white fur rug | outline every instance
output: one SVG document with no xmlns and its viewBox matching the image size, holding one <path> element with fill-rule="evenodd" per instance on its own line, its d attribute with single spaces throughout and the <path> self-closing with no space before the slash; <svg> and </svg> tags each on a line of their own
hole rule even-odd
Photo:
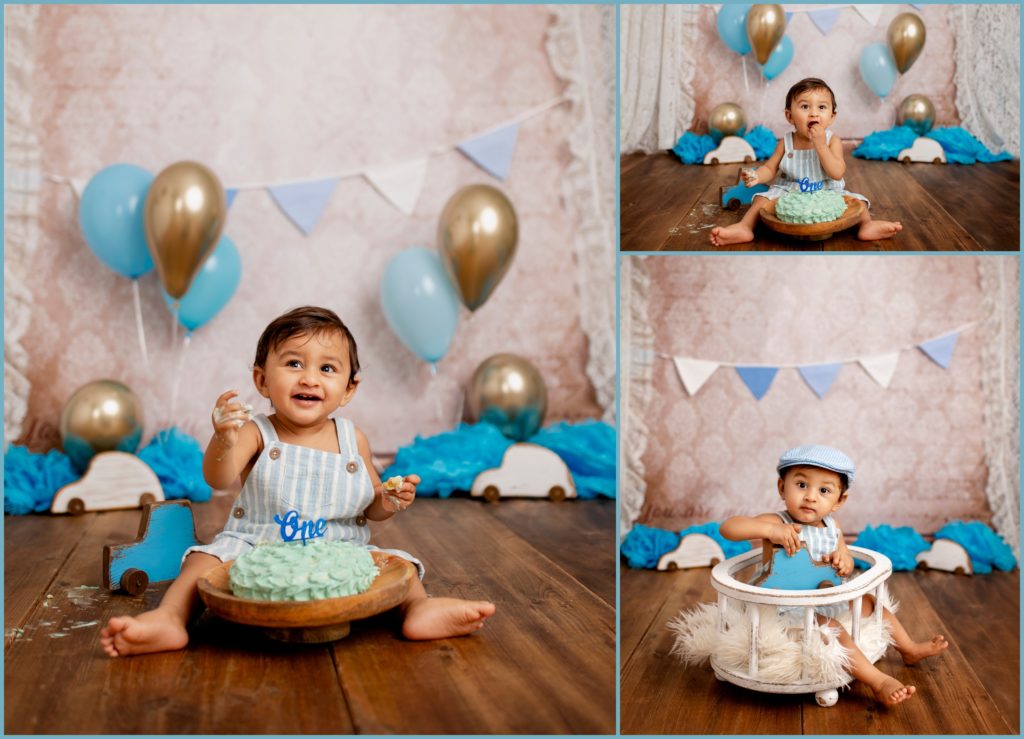
<svg viewBox="0 0 1024 739">
<path fill-rule="evenodd" d="M 814 623 L 809 652 L 805 661 L 803 651 L 803 625 L 795 620 L 802 614 L 782 614 L 776 606 L 762 605 L 760 611 L 758 658 L 758 679 L 788 684 L 802 683 L 839 685 L 850 682 L 848 650 L 839 643 L 836 629 Z M 687 664 L 701 664 L 713 655 L 720 665 L 745 674 L 749 666 L 750 616 L 737 601 L 730 599 L 726 620 L 728 628 L 721 634 L 718 630 L 718 609 L 715 603 L 702 603 L 672 619 L 666 626 L 677 635 L 671 653 Z M 861 618 L 860 647 L 867 654 L 881 653 L 892 641 L 885 619 L 876 626 L 873 615 Z M 852 616 L 848 613 L 836 619 L 850 632 Z M 896 605 L 886 594 L 882 604 L 893 612 Z M 807 678 L 800 678 L 806 662 Z"/>
</svg>

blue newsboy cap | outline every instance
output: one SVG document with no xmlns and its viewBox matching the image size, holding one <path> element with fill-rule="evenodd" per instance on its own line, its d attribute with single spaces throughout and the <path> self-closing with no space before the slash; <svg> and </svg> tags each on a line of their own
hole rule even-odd
<svg viewBox="0 0 1024 739">
<path fill-rule="evenodd" d="M 780 456 L 777 470 L 780 476 L 784 469 L 794 466 L 805 465 L 823 468 L 846 476 L 848 486 L 852 484 L 855 473 L 855 466 L 852 460 L 842 452 L 834 448 L 823 445 L 804 445 L 786 451 Z"/>
</svg>

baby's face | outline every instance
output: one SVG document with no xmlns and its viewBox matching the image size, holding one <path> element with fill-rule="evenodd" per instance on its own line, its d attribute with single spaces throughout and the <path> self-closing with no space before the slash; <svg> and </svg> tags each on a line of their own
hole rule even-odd
<svg viewBox="0 0 1024 739">
<path fill-rule="evenodd" d="M 347 341 L 339 331 L 324 331 L 314 334 L 302 334 L 291 337 L 269 351 L 264 368 L 254 368 L 254 380 L 259 391 L 271 400 L 276 413 L 284 416 L 297 425 L 309 425 L 320 422 L 350 400 L 357 386 L 349 383 L 351 369 Z"/>
<path fill-rule="evenodd" d="M 802 136 L 808 137 L 811 126 L 820 126 L 822 131 L 830 126 L 834 118 L 832 97 L 826 89 L 821 88 L 805 91 L 792 100 L 790 108 L 786 110 L 786 118 Z"/>
<path fill-rule="evenodd" d="M 784 476 L 778 483 L 779 492 L 787 511 L 794 521 L 801 524 L 818 524 L 827 515 L 839 509 L 845 499 L 839 474 L 829 470 L 811 466 L 795 466 L 783 470 Z"/>
</svg>

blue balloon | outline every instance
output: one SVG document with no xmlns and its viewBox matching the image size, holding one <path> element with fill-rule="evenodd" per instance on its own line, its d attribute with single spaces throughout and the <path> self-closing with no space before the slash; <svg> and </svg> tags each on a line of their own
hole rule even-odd
<svg viewBox="0 0 1024 739">
<path fill-rule="evenodd" d="M 786 69 L 792 60 L 794 53 L 794 47 L 792 42 L 788 35 L 784 35 L 777 46 L 773 50 L 765 64 L 762 68 L 762 73 L 766 80 L 772 80 Z"/>
<path fill-rule="evenodd" d="M 192 331 L 206 324 L 223 309 L 233 296 L 240 282 L 241 272 L 241 260 L 237 249 L 229 237 L 222 235 L 215 249 L 202 265 L 192 282 L 189 289 L 179 302 L 177 319 L 187 330 Z M 173 311 L 174 298 L 161 289 L 166 305 Z"/>
<path fill-rule="evenodd" d="M 747 14 L 752 5 L 746 4 L 724 4 L 719 10 L 716 23 L 718 32 L 724 43 L 733 51 L 741 55 L 745 55 L 751 51 L 751 46 L 748 38 L 746 26 Z"/>
<path fill-rule="evenodd" d="M 145 238 L 143 215 L 145 198 L 154 176 L 143 168 L 130 164 L 117 164 L 105 168 L 92 177 L 83 192 L 79 206 L 79 220 L 84 237 L 89 247 L 105 266 L 121 275 L 135 279 L 149 272 L 154 266 Z"/>
<path fill-rule="evenodd" d="M 891 90 L 897 78 L 897 70 L 889 49 L 885 43 L 874 43 L 866 46 L 861 55 L 859 67 L 862 78 L 871 90 L 881 98 L 885 98 Z"/>
<path fill-rule="evenodd" d="M 458 323 L 460 301 L 436 252 L 419 247 L 413 247 L 398 253 L 387 265 L 380 286 L 380 300 L 382 309 L 391 329 L 410 350 L 425 361 L 435 364 L 446 354 Z"/>
</svg>

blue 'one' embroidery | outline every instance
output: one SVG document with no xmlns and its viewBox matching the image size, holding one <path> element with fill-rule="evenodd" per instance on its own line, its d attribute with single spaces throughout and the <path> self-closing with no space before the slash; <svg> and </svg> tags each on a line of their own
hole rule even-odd
<svg viewBox="0 0 1024 739">
<path fill-rule="evenodd" d="M 280 527 L 280 535 L 284 541 L 289 542 L 300 536 L 303 544 L 309 539 L 323 537 L 327 527 L 326 519 L 320 518 L 315 521 L 299 521 L 297 511 L 291 510 L 282 518 L 275 514 L 274 520 Z"/>
<path fill-rule="evenodd" d="M 799 184 L 801 192 L 811 192 L 823 189 L 824 181 L 810 182 L 808 178 L 806 177 L 799 180 Z"/>
</svg>

